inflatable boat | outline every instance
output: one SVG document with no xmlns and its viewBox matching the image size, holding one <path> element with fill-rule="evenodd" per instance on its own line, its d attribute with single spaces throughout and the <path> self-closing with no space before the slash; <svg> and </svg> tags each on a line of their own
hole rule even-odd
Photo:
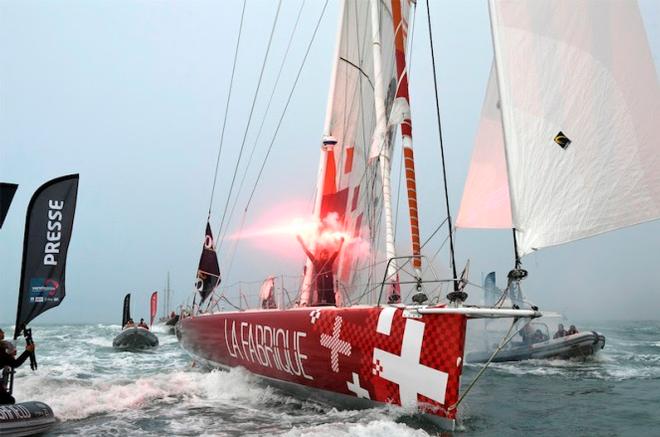
<svg viewBox="0 0 660 437">
<path fill-rule="evenodd" d="M 136 350 L 152 348 L 158 346 L 159 342 L 157 336 L 147 329 L 138 327 L 125 328 L 124 330 L 113 339 L 113 346 L 115 349 L 126 350 Z"/>
<path fill-rule="evenodd" d="M 57 421 L 51 408 L 45 403 L 32 401 L 10 405 L 0 405 L 0 436 L 10 436 L 14 437 L 23 436 L 27 436 L 42 433 L 47 431 L 55 425 Z"/>
<path fill-rule="evenodd" d="M 583 358 L 595 354 L 604 348 L 605 344 L 605 336 L 595 331 L 586 331 L 554 339 L 548 339 L 544 341 L 529 343 L 519 342 L 510 342 L 509 345 L 499 352 L 492 361 L 496 362 L 517 361 L 531 359 L 549 359 L 556 358 L 560 359 Z M 479 351 L 466 354 L 466 360 L 471 363 L 475 363 L 486 362 L 491 356 L 493 351 Z"/>
</svg>

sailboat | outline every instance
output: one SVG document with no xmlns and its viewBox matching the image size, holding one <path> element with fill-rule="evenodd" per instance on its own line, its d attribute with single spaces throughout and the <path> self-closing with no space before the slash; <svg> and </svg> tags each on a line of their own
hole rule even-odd
<svg viewBox="0 0 660 437">
<path fill-rule="evenodd" d="M 172 292 L 170 286 L 170 276 L 168 271 L 166 285 L 164 292 L 164 296 L 162 308 L 162 312 L 163 316 L 159 318 L 158 322 L 168 327 L 168 333 L 174 334 L 174 328 L 179 319 L 179 315 L 175 311 L 171 311 L 171 296 Z"/>
<path fill-rule="evenodd" d="M 424 415 L 442 427 L 453 429 L 456 423 L 467 319 L 487 317 L 526 318 L 541 316 L 535 309 L 465 307 L 465 277 L 459 278 L 452 260 L 453 278 L 422 277 L 422 266 L 425 260 L 421 252 L 406 61 L 408 17 L 413 2 L 406 0 L 342 1 L 320 157 L 316 196 L 314 204 L 315 230 L 311 237 L 297 236 L 307 259 L 297 303 L 288 306 L 275 303 L 267 282 L 263 286 L 262 301 L 255 309 L 201 312 L 194 304 L 192 315 L 181 318 L 176 327 L 181 346 L 199 363 L 218 368 L 244 367 L 266 381 L 305 396 L 326 398 L 351 407 L 393 404 Z M 402 135 L 402 150 L 405 162 L 411 232 L 411 254 L 398 257 L 394 245 L 390 177 L 391 159 L 398 127 Z M 204 302 L 221 281 L 211 227 L 207 224 L 197 283 L 200 302 Z M 450 289 L 449 297 L 429 296 L 427 286 L 445 283 Z M 453 255 L 451 223 L 448 219 L 449 236 Z"/>
<path fill-rule="evenodd" d="M 79 175 L 73 174 L 51 180 L 39 187 L 33 195 L 27 209 L 20 283 L 14 337 L 15 342 L 22 334 L 27 345 L 33 344 L 32 330 L 28 325 L 41 314 L 60 305 L 65 297 L 65 275 L 68 250 L 73 228 L 76 206 Z M 0 405 L 0 436 L 19 436 L 30 435 L 46 432 L 54 426 L 57 421 L 51 407 L 38 400 L 7 405 Z M 10 398 L 14 387 L 14 369 L 8 365 L 1 371 L 0 390 L 5 391 Z M 17 186 L 8 186 L 10 192 L 7 196 L 6 186 L 2 186 L 0 212 L 3 220 Z M 36 350 L 29 353 L 30 366 L 33 371 L 37 370 Z M 6 344 L 2 341 L 2 347 L 7 348 Z"/>
<path fill-rule="evenodd" d="M 145 326 L 135 324 L 130 315 L 130 306 L 131 294 L 127 293 L 123 301 L 122 322 L 122 330 L 113 340 L 113 348 L 120 350 L 142 350 L 156 347 L 159 343 L 157 336 Z M 151 326 L 153 323 L 157 306 L 157 292 L 154 292 L 150 300 L 151 316 Z"/>
<path fill-rule="evenodd" d="M 514 269 L 508 274 L 508 284 L 501 296 L 503 302 L 521 291 L 521 282 L 527 275 L 520 258 L 536 251 L 660 218 L 660 144 L 655 127 L 660 117 L 660 100 L 657 77 L 637 2 L 583 1 L 561 3 L 543 1 L 510 3 L 490 1 L 495 58 L 490 74 L 471 163 L 456 224 L 458 228 L 509 229 L 513 231 Z M 519 332 L 520 337 L 495 357 L 495 362 L 533 358 L 571 358 L 595 354 L 604 347 L 605 337 L 594 330 L 553 338 L 553 332 L 541 332 L 544 324 L 541 318 Z M 468 361 L 488 361 L 496 346 L 490 343 L 483 349 L 468 355 Z M 530 340 L 537 328 L 541 333 L 535 341 Z"/>
</svg>

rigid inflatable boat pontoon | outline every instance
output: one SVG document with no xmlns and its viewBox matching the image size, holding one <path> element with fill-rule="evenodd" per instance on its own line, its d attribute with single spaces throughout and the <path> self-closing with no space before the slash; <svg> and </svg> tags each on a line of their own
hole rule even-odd
<svg viewBox="0 0 660 437">
<path fill-rule="evenodd" d="M 52 409 L 45 403 L 32 401 L 34 402 L 25 402 L 12 405 L 0 405 L 0 436 L 9 436 L 13 437 L 26 436 L 42 433 L 47 431 L 56 424 L 57 420 L 54 415 Z"/>
<path fill-rule="evenodd" d="M 493 358 L 493 362 L 517 361 L 531 359 L 547 359 L 556 358 L 561 359 L 580 358 L 584 358 L 595 354 L 605 347 L 605 337 L 601 334 L 595 331 L 586 331 L 554 339 L 550 339 L 536 343 L 528 344 L 521 342 L 511 342 L 509 346 L 501 351 Z M 487 351 L 480 351 L 467 354 L 466 358 L 468 362 L 472 363 L 487 362 L 493 352 Z"/>
<path fill-rule="evenodd" d="M 144 328 L 136 327 L 132 327 L 125 329 L 113 339 L 113 347 L 116 349 L 128 350 L 139 349 L 145 349 L 158 346 L 159 342 L 155 334 Z"/>
</svg>

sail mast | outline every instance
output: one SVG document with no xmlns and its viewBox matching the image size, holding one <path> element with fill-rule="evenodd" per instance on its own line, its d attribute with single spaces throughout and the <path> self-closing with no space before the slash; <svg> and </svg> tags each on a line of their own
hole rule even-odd
<svg viewBox="0 0 660 437">
<path fill-rule="evenodd" d="M 341 42 L 341 37 L 344 25 L 345 1 L 341 1 L 338 19 L 336 42 L 333 57 L 334 61 L 330 81 L 324 125 L 323 134 L 317 179 L 315 199 L 313 215 L 320 220 L 324 183 L 328 153 L 332 153 L 332 147 L 336 144 L 336 140 L 331 136 L 332 122 L 332 116 L 338 66 L 340 61 L 339 57 Z M 301 305 L 309 305 L 311 301 L 310 295 L 313 276 L 313 267 L 310 259 L 306 260 L 303 282 L 301 292 Z M 314 250 L 314 246 L 309 249 Z"/>
<path fill-rule="evenodd" d="M 391 193 L 390 170 L 391 165 L 387 131 L 387 121 L 385 105 L 385 98 L 383 78 L 380 33 L 380 15 L 378 9 L 378 0 L 371 0 L 370 5 L 371 13 L 372 49 L 374 64 L 374 99 L 376 114 L 376 128 L 374 132 L 374 140 L 378 142 L 379 157 L 385 218 L 385 232 L 386 256 L 389 261 L 387 275 L 388 280 L 396 282 L 397 267 L 395 258 L 396 254 L 394 242 L 393 226 L 391 202 Z"/>
<path fill-rule="evenodd" d="M 399 112 L 402 139 L 402 143 L 410 221 L 413 259 L 412 263 L 418 279 L 421 279 L 421 252 L 415 170 L 412 135 L 412 127 L 406 58 L 406 46 L 408 27 L 407 22 L 403 19 L 402 8 L 402 3 L 410 0 L 391 0 L 395 41 L 395 55 L 397 74 L 397 88 L 394 106 Z"/>
</svg>

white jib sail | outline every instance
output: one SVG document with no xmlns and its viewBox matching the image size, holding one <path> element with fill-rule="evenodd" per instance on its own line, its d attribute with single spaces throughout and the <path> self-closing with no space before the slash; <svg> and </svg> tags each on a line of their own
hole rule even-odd
<svg viewBox="0 0 660 437">
<path fill-rule="evenodd" d="M 471 161 L 455 226 L 462 228 L 511 229 L 512 225 L 508 178 L 506 165 L 499 99 L 495 67 L 493 63 L 490 74 Z"/>
<path fill-rule="evenodd" d="M 536 249 L 572 241 L 660 217 L 660 138 L 657 127 L 660 116 L 660 91 L 637 2 L 612 0 L 534 1 L 491 1 L 490 10 L 505 138 L 513 223 L 517 231 L 519 255 L 524 255 Z"/>
</svg>

